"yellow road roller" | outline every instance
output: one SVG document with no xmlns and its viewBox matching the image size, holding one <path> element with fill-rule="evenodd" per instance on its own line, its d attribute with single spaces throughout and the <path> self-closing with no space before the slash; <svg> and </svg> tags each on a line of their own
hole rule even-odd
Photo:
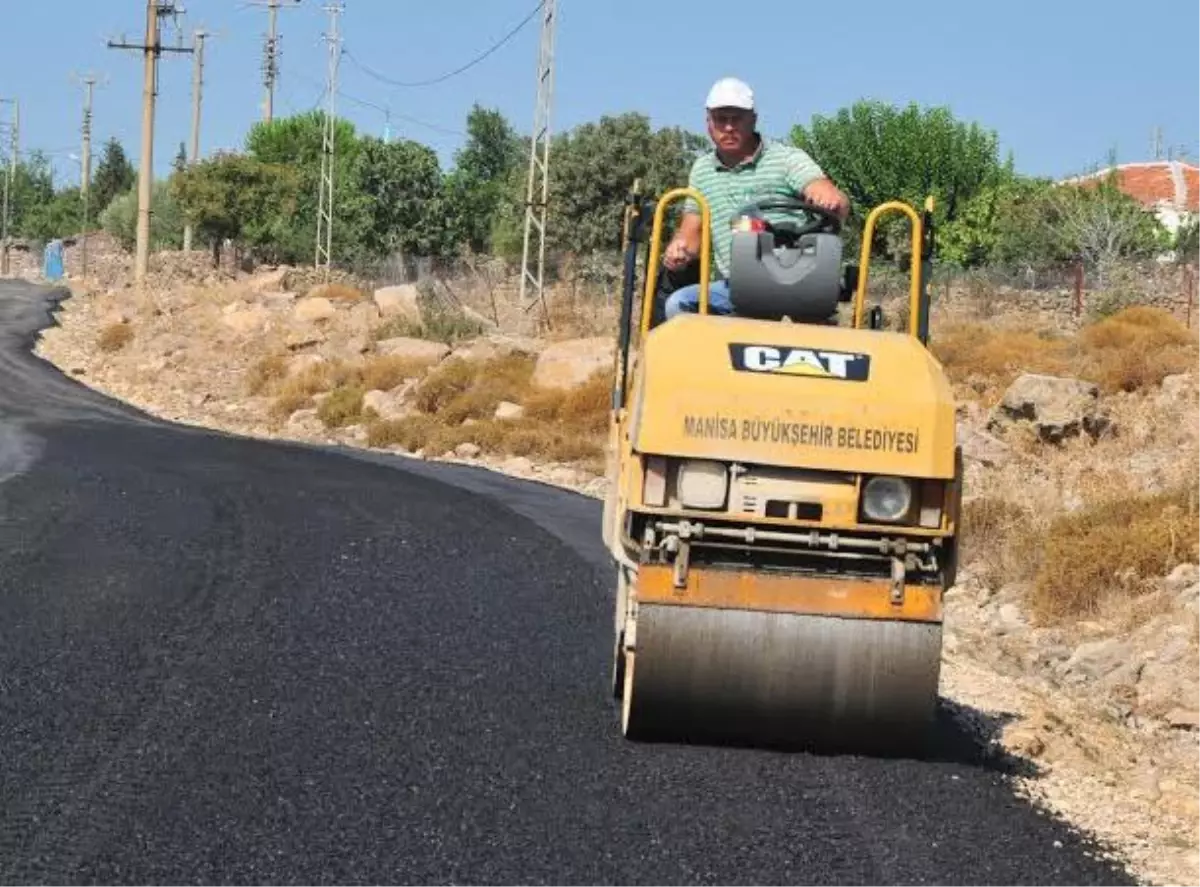
<svg viewBox="0 0 1200 887">
<path fill-rule="evenodd" d="M 928 346 L 928 271 L 932 249 L 932 201 L 922 213 L 896 200 L 873 208 L 865 221 L 859 265 L 844 264 L 838 217 L 799 199 L 771 196 L 736 213 L 728 282 L 732 316 L 709 311 L 710 210 L 702 194 L 691 188 L 670 189 L 658 201 L 644 200 L 635 187 L 625 208 L 625 277 L 613 398 L 603 538 L 617 565 L 611 692 L 619 704 L 621 728 L 627 739 L 788 745 L 920 747 L 935 720 L 940 672 L 944 591 L 955 581 L 962 468 L 952 388 Z M 702 213 L 699 311 L 653 322 L 666 209 L 685 197 Z M 871 239 L 878 219 L 888 212 L 904 213 L 911 223 L 912 257 L 906 331 L 890 329 L 867 299 Z M 793 211 L 811 220 L 801 226 L 778 218 Z M 645 285 L 636 283 L 640 253 Z"/>
</svg>

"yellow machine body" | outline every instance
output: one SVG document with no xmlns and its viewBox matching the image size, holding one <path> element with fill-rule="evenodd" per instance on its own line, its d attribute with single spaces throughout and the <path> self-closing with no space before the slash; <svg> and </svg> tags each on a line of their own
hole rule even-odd
<svg viewBox="0 0 1200 887">
<path fill-rule="evenodd" d="M 707 268 L 709 225 L 704 196 L 688 188 L 667 193 L 656 208 L 640 321 L 630 333 L 614 393 L 603 536 L 619 570 L 614 627 L 613 693 L 622 700 L 622 727 L 627 736 L 691 739 L 726 736 L 764 742 L 850 741 L 922 733 L 934 718 L 941 651 L 942 594 L 954 578 L 962 464 L 955 437 L 955 406 L 949 381 L 920 337 L 925 322 L 918 256 L 923 233 L 920 216 L 904 203 L 883 204 L 868 217 L 863 243 L 869 244 L 875 221 L 885 212 L 901 210 L 912 220 L 914 251 L 909 333 L 864 328 L 867 274 L 860 274 L 850 327 L 769 321 L 708 314 L 704 270 L 700 313 L 680 315 L 651 329 L 649 319 L 665 207 L 685 195 L 697 201 L 703 217 L 702 269 Z"/>
</svg>

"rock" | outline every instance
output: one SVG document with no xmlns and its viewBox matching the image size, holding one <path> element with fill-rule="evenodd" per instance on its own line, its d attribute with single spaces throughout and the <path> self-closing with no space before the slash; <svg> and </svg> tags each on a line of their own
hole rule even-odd
<svg viewBox="0 0 1200 887">
<path fill-rule="evenodd" d="M 246 282 L 250 291 L 257 294 L 266 293 L 277 293 L 282 289 L 284 281 L 290 269 L 286 267 L 282 267 L 273 270 L 257 272 Z"/>
<path fill-rule="evenodd" d="M 1128 662 L 1132 655 L 1132 649 L 1129 643 L 1116 638 L 1081 643 L 1063 666 L 1063 670 L 1066 675 L 1095 679 L 1101 678 Z"/>
<path fill-rule="evenodd" d="M 451 351 L 450 347 L 444 343 L 421 339 L 406 337 L 394 337 L 376 342 L 376 349 L 379 354 L 413 359 L 417 361 L 427 361 L 438 362 L 445 358 Z"/>
<path fill-rule="evenodd" d="M 416 286 L 412 284 L 403 284 L 376 289 L 373 300 L 383 318 L 403 317 L 418 325 L 422 322 L 422 315 L 419 298 L 419 292 Z"/>
<path fill-rule="evenodd" d="M 297 355 L 290 357 L 287 363 L 287 376 L 292 377 L 297 376 L 313 367 L 318 366 L 326 362 L 324 357 L 320 355 L 312 353 Z"/>
<path fill-rule="evenodd" d="M 290 351 L 321 344 L 326 338 L 322 332 L 312 327 L 291 329 L 285 336 L 285 345 Z"/>
<path fill-rule="evenodd" d="M 1003 734 L 1003 746 L 1012 753 L 1030 758 L 1035 758 L 1041 755 L 1045 750 L 1045 741 L 1037 724 L 1017 724 L 1006 729 Z"/>
<path fill-rule="evenodd" d="M 1171 710 L 1165 715 L 1164 719 L 1169 726 L 1175 729 L 1181 729 L 1194 731 L 1200 729 L 1200 713 L 1195 710 L 1182 708 L 1177 707 Z"/>
<path fill-rule="evenodd" d="M 1027 626 L 1027 621 L 1020 607 L 1012 603 L 1003 603 L 997 610 L 993 627 L 1001 633 L 1008 633 L 1019 631 Z"/>
<path fill-rule="evenodd" d="M 1166 591 L 1173 594 L 1177 594 L 1186 590 L 1193 590 L 1200 579 L 1200 565 L 1189 563 L 1182 563 L 1175 567 L 1165 579 L 1163 585 Z"/>
<path fill-rule="evenodd" d="M 1007 444 L 995 437 L 983 431 L 964 425 L 959 425 L 958 432 L 958 438 L 964 458 L 980 463 L 988 467 L 996 467 L 1008 460 L 1011 455 L 1011 450 Z"/>
<path fill-rule="evenodd" d="M 1160 393 L 1169 399 L 1179 399 L 1191 395 L 1196 384 L 1196 377 L 1190 373 L 1168 375 L 1163 378 L 1160 387 Z"/>
<path fill-rule="evenodd" d="M 287 422 L 287 431 L 294 433 L 321 434 L 324 430 L 323 424 L 317 416 L 317 410 L 309 408 L 298 410 L 291 414 Z"/>
<path fill-rule="evenodd" d="M 347 324 L 352 330 L 365 336 L 378 322 L 381 316 L 379 308 L 372 302 L 365 301 L 354 304 L 346 311 L 347 319 Z"/>
<path fill-rule="evenodd" d="M 502 470 L 507 473 L 524 476 L 530 475 L 533 470 L 533 464 L 531 460 L 526 457 L 520 456 L 507 459 L 501 466 Z"/>
<path fill-rule="evenodd" d="M 464 442 L 455 447 L 454 454 L 460 458 L 475 458 L 479 456 L 481 452 L 481 448 L 476 444 L 469 442 Z"/>
<path fill-rule="evenodd" d="M 248 335 L 259 331 L 266 325 L 271 313 L 264 307 L 256 304 L 247 306 L 243 306 L 238 303 L 233 303 L 226 307 L 222 321 L 229 328 L 242 335 Z M 229 312 L 229 308 L 236 309 Z"/>
<path fill-rule="evenodd" d="M 494 419 L 499 420 L 514 420 L 519 419 L 525 414 L 525 408 L 521 405 L 505 401 L 503 401 L 498 404 L 494 413 Z"/>
<path fill-rule="evenodd" d="M 402 418 L 408 415 L 412 412 L 411 408 L 403 402 L 403 392 L 408 389 L 404 386 L 399 386 L 392 391 L 371 390 L 365 393 L 363 399 L 363 408 L 372 410 L 382 419 L 388 420 Z"/>
<path fill-rule="evenodd" d="M 551 483 L 558 485 L 569 487 L 573 487 L 580 482 L 579 473 L 574 469 L 568 466 L 557 466 L 550 469 L 546 475 L 546 479 Z"/>
<path fill-rule="evenodd" d="M 534 386 L 550 389 L 568 390 L 580 386 L 596 372 L 611 369 L 615 351 L 615 341 L 610 337 L 596 337 L 590 338 L 569 340 L 550 344 L 539 356 L 531 381 Z"/>
<path fill-rule="evenodd" d="M 1085 432 L 1094 439 L 1112 427 L 1111 420 L 1101 412 L 1098 385 L 1080 380 L 1037 374 L 1026 373 L 1018 377 L 1007 390 L 999 406 L 993 411 L 987 427 L 992 432 L 1003 431 L 1011 422 L 1029 422 L 1043 441 L 1056 444 Z"/>
<path fill-rule="evenodd" d="M 455 350 L 454 355 L 467 360 L 488 360 L 513 354 L 533 357 L 543 351 L 544 345 L 536 340 L 520 337 L 494 334 L 472 340 Z"/>
<path fill-rule="evenodd" d="M 331 319 L 336 313 L 336 309 L 333 304 L 328 298 L 317 296 L 305 298 L 296 303 L 294 310 L 294 316 L 301 322 L 309 323 L 325 321 Z"/>
<path fill-rule="evenodd" d="M 290 292 L 283 292 L 281 293 L 272 293 L 266 294 L 261 297 L 262 304 L 273 310 L 277 310 L 290 309 L 295 301 L 297 294 Z"/>
</svg>

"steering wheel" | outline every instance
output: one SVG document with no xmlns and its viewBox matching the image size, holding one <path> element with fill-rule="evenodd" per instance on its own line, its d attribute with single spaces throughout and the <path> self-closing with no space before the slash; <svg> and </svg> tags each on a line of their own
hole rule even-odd
<svg viewBox="0 0 1200 887">
<path fill-rule="evenodd" d="M 796 197 L 780 195 L 769 195 L 745 205 L 737 214 L 758 218 L 765 222 L 769 231 L 777 234 L 777 227 L 788 236 L 797 238 L 805 234 L 823 232 L 840 234 L 842 222 L 835 212 L 802 199 Z M 815 217 L 803 225 L 786 225 L 774 226 L 762 215 L 769 210 L 803 212 Z"/>
</svg>

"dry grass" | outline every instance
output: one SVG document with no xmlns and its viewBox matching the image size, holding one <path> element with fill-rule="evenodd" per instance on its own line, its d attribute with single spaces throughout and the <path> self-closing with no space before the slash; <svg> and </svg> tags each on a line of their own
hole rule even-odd
<svg viewBox="0 0 1200 887">
<path fill-rule="evenodd" d="M 1040 537 L 1037 527 L 1036 515 L 1031 507 L 999 496 L 988 495 L 964 501 L 961 523 L 962 543 L 972 558 L 983 579 L 990 585 L 995 586 L 1008 582 L 1031 579 L 1035 573 Z"/>
<path fill-rule="evenodd" d="M 272 354 L 264 357 L 255 362 L 250 368 L 247 374 L 247 389 L 251 395 L 258 395 L 285 378 L 287 373 L 287 360 L 285 356 L 280 354 Z"/>
<path fill-rule="evenodd" d="M 344 384 L 333 389 L 317 406 L 317 417 L 329 428 L 340 427 L 351 424 L 362 417 L 364 389 L 358 384 Z"/>
<path fill-rule="evenodd" d="M 1055 332 L 1005 328 L 979 323 L 952 324 L 931 339 L 931 348 L 962 396 L 972 396 L 993 402 L 1017 376 L 1024 372 L 1071 376 L 1098 383 L 1104 393 L 1140 391 L 1160 383 L 1165 376 L 1194 369 L 1200 356 L 1197 337 L 1167 311 L 1145 306 L 1133 306 L 1081 329 L 1077 335 L 1069 337 Z"/>
<path fill-rule="evenodd" d="M 1161 492 L 1137 495 L 1108 495 L 1077 512 L 1059 516 L 1050 523 L 1039 558 L 1039 566 L 1031 589 L 1030 606 L 1035 618 L 1045 623 L 1058 623 L 1084 616 L 1095 615 L 1108 596 L 1144 594 L 1154 588 L 1147 581 L 1166 574 L 1180 562 L 1195 562 L 1199 553 L 1197 542 L 1200 531 L 1200 512 L 1197 505 L 1197 484 L 1194 479 Z"/>
<path fill-rule="evenodd" d="M 111 323 L 103 328 L 97 338 L 98 347 L 105 352 L 115 352 L 129 344 L 134 338 L 133 328 L 127 323 Z"/>
<path fill-rule="evenodd" d="M 574 391 L 542 390 L 530 385 L 535 359 L 514 354 L 475 363 L 454 359 L 447 360 L 419 384 L 413 402 L 419 413 L 406 418 L 372 422 L 368 427 L 368 445 L 375 446 L 399 445 L 410 451 L 421 450 L 439 456 L 466 442 L 476 445 L 486 454 L 578 463 L 593 471 L 602 472 L 604 437 L 608 421 L 610 373 L 600 372 Z M 525 414 L 519 419 L 496 420 L 494 416 L 497 405 L 504 400 L 524 406 Z"/>
<path fill-rule="evenodd" d="M 326 414 L 332 419 L 335 415 L 339 424 L 347 423 L 360 415 L 362 394 L 371 390 L 389 391 L 410 379 L 418 378 L 426 372 L 432 361 L 395 356 L 380 355 L 356 362 L 330 361 L 308 367 L 294 375 L 288 375 L 286 357 L 282 355 L 268 355 L 251 366 L 247 374 L 247 385 L 251 393 L 274 397 L 270 413 L 274 420 L 284 420 L 297 410 L 311 407 L 315 395 L 327 392 L 333 393 L 340 389 L 359 390 L 357 413 L 341 416 L 340 410 L 346 409 L 341 399 L 326 409 Z"/>
</svg>

